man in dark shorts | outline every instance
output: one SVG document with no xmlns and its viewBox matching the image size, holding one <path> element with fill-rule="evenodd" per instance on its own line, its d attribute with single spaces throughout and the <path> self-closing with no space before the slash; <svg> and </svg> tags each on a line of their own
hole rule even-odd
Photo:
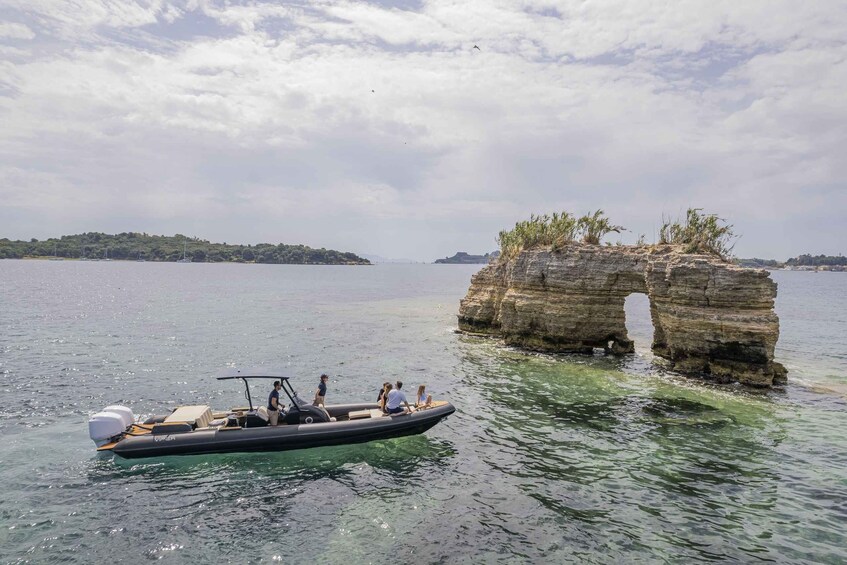
<svg viewBox="0 0 847 565">
<path fill-rule="evenodd" d="M 313 405 L 317 406 L 325 404 L 325 398 L 327 390 L 326 384 L 328 380 L 328 376 L 326 374 L 322 374 L 320 378 L 320 382 L 314 398 Z"/>
<path fill-rule="evenodd" d="M 389 391 L 386 406 L 387 412 L 392 415 L 394 414 L 411 413 L 413 410 L 408 403 L 405 394 L 401 389 L 403 384 L 400 380 L 396 382 L 396 387 Z M 405 408 L 401 405 L 405 404 Z"/>
<path fill-rule="evenodd" d="M 278 420 L 280 408 L 279 399 L 279 392 L 281 388 L 281 381 L 273 381 L 274 388 L 269 395 L 267 410 L 269 418 L 269 425 L 274 426 L 278 425 Z"/>
</svg>

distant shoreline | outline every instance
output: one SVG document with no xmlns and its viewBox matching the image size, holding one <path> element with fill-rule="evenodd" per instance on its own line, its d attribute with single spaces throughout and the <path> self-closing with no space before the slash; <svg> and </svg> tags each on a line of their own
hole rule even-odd
<svg viewBox="0 0 847 565">
<path fill-rule="evenodd" d="M 847 270 L 847 257 L 840 255 L 835 256 L 803 254 L 799 256 L 791 258 L 785 261 L 780 261 L 771 259 L 751 258 L 735 258 L 733 262 L 743 267 L 756 268 L 762 268 L 770 270 L 824 271 L 843 271 Z"/>
<path fill-rule="evenodd" d="M 225 243 L 215 243 L 178 234 L 169 236 L 132 232 L 113 234 L 90 232 L 40 241 L 34 238 L 28 241 L 0 239 L 0 259 L 26 259 L 111 261 L 118 260 L 142 262 L 217 263 L 294 264 L 345 265 L 372 265 L 370 261 L 353 253 L 323 248 L 317 249 L 303 245 L 261 243 L 254 245 L 232 245 Z"/>
<path fill-rule="evenodd" d="M 178 261 L 160 260 L 151 259 L 149 260 L 125 259 L 96 259 L 71 257 L 28 256 L 17 258 L 2 258 L 1 260 L 40 261 L 96 263 L 102 262 L 105 263 L 115 262 L 126 263 L 131 263 L 182 264 Z M 267 263 L 252 261 L 189 261 L 188 264 L 234 264 L 257 265 L 277 265 L 300 266 L 374 266 L 374 263 Z"/>
</svg>

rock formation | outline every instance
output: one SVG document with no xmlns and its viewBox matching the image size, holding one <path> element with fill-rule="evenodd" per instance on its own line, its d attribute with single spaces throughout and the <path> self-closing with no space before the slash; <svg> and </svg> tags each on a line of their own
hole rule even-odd
<svg viewBox="0 0 847 565">
<path fill-rule="evenodd" d="M 631 292 L 648 295 L 654 331 L 652 349 L 655 355 L 668 360 L 675 371 L 708 375 L 721 382 L 740 382 L 748 385 L 765 387 L 785 383 L 785 368 L 772 360 L 780 323 L 773 309 L 777 287 L 766 270 L 741 268 L 712 255 L 684 254 L 675 246 L 603 246 L 572 243 L 557 251 L 547 247 L 524 250 L 510 260 L 498 260 L 479 271 L 473 278 L 468 294 L 461 302 L 458 327 L 464 331 L 504 337 L 506 344 L 542 351 L 591 353 L 597 347 L 618 355 L 634 351 L 625 327 L 624 300 Z"/>
</svg>

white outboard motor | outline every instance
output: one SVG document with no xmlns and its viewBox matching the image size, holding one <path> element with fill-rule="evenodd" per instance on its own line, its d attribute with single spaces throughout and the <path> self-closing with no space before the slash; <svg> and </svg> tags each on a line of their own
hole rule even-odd
<svg viewBox="0 0 847 565">
<path fill-rule="evenodd" d="M 89 431 L 90 437 L 98 447 L 109 443 L 111 439 L 123 433 L 125 429 L 123 417 L 119 414 L 112 412 L 100 412 L 93 415 L 89 420 Z"/>
<path fill-rule="evenodd" d="M 127 407 L 119 405 L 110 405 L 103 409 L 103 412 L 110 412 L 118 414 L 121 416 L 124 423 L 124 427 L 125 429 L 132 425 L 135 419 L 133 413 L 131 409 Z"/>
</svg>

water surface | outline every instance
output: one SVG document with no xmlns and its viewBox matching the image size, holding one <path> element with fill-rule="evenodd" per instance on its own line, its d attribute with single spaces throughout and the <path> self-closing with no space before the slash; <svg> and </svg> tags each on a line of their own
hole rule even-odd
<svg viewBox="0 0 847 565">
<path fill-rule="evenodd" d="M 776 356 L 790 369 L 788 388 L 769 392 L 714 385 L 661 372 L 649 362 L 649 317 L 636 298 L 628 304 L 628 323 L 639 354 L 622 358 L 529 355 L 502 347 L 498 342 L 455 334 L 456 312 L 476 265 L 387 265 L 351 267 L 100 262 L 0 261 L 0 435 L 0 482 L 0 562 L 174 561 L 401 562 L 674 562 L 707 561 L 844 562 L 847 558 L 847 430 L 844 397 L 817 389 L 847 384 L 846 274 L 777 272 L 782 335 Z M 87 416 L 111 403 L 128 404 L 138 415 L 158 414 L 182 403 L 208 403 L 220 408 L 242 403 L 240 386 L 212 379 L 214 371 L 233 364 L 282 366 L 290 371 L 301 394 L 311 395 L 321 372 L 330 373 L 329 401 L 369 400 L 383 381 L 401 378 L 411 392 L 420 382 L 458 407 L 457 413 L 424 435 L 359 445 L 280 453 L 123 460 L 95 453 L 87 434 Z"/>
</svg>

